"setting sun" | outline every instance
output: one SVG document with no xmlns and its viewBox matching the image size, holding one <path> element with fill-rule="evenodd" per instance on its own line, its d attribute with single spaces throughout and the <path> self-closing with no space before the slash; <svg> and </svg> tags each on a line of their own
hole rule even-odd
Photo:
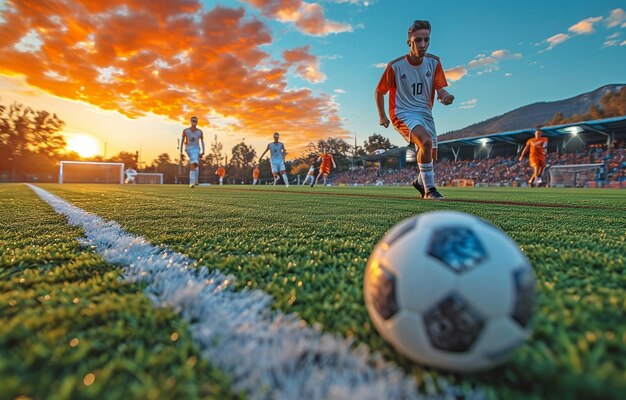
<svg viewBox="0 0 626 400">
<path fill-rule="evenodd" d="M 94 138 L 90 136 L 82 135 L 75 135 L 77 136 L 67 137 L 67 145 L 66 147 L 68 151 L 73 151 L 77 153 L 82 157 L 90 157 L 95 155 L 99 152 L 98 144 Z"/>
</svg>

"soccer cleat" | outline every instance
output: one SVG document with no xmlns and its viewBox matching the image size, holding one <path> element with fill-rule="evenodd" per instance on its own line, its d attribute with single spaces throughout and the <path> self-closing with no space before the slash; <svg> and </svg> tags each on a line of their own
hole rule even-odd
<svg viewBox="0 0 626 400">
<path fill-rule="evenodd" d="M 195 186 L 193 183 L 189 185 L 190 188 L 194 188 Z"/>
<path fill-rule="evenodd" d="M 423 199 L 425 198 L 425 194 L 426 194 L 424 186 L 419 183 L 419 178 L 415 178 L 411 183 L 414 188 L 420 193 L 420 197 Z"/>
<path fill-rule="evenodd" d="M 438 200 L 442 200 L 444 199 L 443 195 L 440 194 L 435 187 L 431 187 L 428 191 L 425 196 L 425 199 Z"/>
</svg>

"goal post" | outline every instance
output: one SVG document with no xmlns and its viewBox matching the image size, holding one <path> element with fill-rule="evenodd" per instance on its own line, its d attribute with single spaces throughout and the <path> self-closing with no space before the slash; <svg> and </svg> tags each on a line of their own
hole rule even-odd
<svg viewBox="0 0 626 400">
<path fill-rule="evenodd" d="M 138 184 L 163 184 L 163 173 L 152 173 L 138 172 L 135 176 L 135 183 Z"/>
<path fill-rule="evenodd" d="M 548 171 L 550 179 L 550 187 L 585 187 L 587 182 L 599 180 L 601 170 L 604 165 L 603 163 L 594 163 L 592 164 L 580 164 L 558 165 L 553 165 L 548 168 Z"/>
<path fill-rule="evenodd" d="M 59 183 L 97 183 L 120 184 L 124 183 L 124 163 L 106 162 L 68 161 L 61 161 L 59 168 Z"/>
</svg>

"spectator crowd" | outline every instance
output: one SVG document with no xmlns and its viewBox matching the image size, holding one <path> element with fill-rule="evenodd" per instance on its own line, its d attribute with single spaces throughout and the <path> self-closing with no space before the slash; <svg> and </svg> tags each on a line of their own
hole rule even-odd
<svg viewBox="0 0 626 400">
<path fill-rule="evenodd" d="M 441 186 L 450 185 L 454 179 L 471 179 L 477 184 L 512 186 L 520 185 L 526 182 L 532 173 L 528 160 L 518 162 L 518 155 L 508 157 L 497 157 L 480 160 L 470 160 L 435 162 L 436 185 Z M 548 179 L 548 170 L 551 165 L 591 164 L 600 163 L 605 164 L 599 170 L 596 180 L 605 181 L 626 181 L 626 149 L 623 145 L 609 150 L 601 148 L 590 148 L 584 151 L 575 153 L 547 153 L 547 167 L 543 177 L 544 182 Z M 361 167 L 354 170 L 336 173 L 331 176 L 333 185 L 358 185 L 408 185 L 417 173 L 416 165 L 412 164 L 400 170 L 387 170 L 377 167 Z"/>
</svg>

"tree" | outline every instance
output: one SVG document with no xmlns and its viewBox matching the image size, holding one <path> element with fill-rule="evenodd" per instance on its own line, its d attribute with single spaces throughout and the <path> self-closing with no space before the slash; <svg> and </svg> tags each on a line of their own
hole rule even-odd
<svg viewBox="0 0 626 400">
<path fill-rule="evenodd" d="M 334 158 L 342 157 L 346 157 L 350 154 L 352 146 L 344 140 L 339 138 L 331 138 L 326 139 L 322 139 L 318 141 L 317 146 L 319 150 L 325 149 L 328 153 L 333 154 Z"/>
<path fill-rule="evenodd" d="M 65 123 L 55 115 L 44 111 L 36 110 L 18 103 L 14 103 L 8 106 L 0 105 L 0 145 L 8 151 L 8 156 L 0 160 L 0 169 L 10 170 L 12 179 L 16 179 L 19 165 L 20 172 L 35 171 L 34 164 L 20 160 L 28 155 L 37 154 L 50 159 L 38 163 L 39 168 L 43 165 L 55 165 L 56 159 L 63 153 L 66 143 L 60 132 Z"/>
<path fill-rule="evenodd" d="M 63 121 L 58 118 L 56 114 L 51 114 L 45 111 L 34 111 L 33 116 L 34 127 L 30 133 L 29 145 L 33 152 L 52 158 L 58 158 L 64 151 L 67 144 L 64 138 L 59 132 L 65 124 Z"/>
<path fill-rule="evenodd" d="M 211 144 L 210 153 L 205 156 L 204 160 L 207 166 L 216 166 L 222 164 L 222 160 L 224 160 L 224 156 L 222 155 L 223 145 L 222 143 L 217 141 L 217 135 L 214 136 L 215 141 Z"/>
<path fill-rule="evenodd" d="M 247 145 L 243 141 L 232 148 L 232 155 L 230 165 L 239 168 L 248 168 L 253 166 L 256 155 L 256 151 L 252 147 Z"/>
<path fill-rule="evenodd" d="M 161 166 L 165 165 L 172 164 L 171 156 L 167 153 L 162 153 L 157 156 L 157 158 L 152 161 L 152 164 L 155 168 L 157 171 Z"/>
<path fill-rule="evenodd" d="M 130 168 L 137 169 L 137 163 L 138 153 L 133 153 L 122 151 L 108 160 L 111 162 L 119 162 L 124 163 L 124 168 L 126 169 Z"/>
<path fill-rule="evenodd" d="M 364 142 L 363 147 L 366 152 L 370 154 L 380 149 L 387 150 L 398 147 L 391 144 L 388 138 L 376 133 L 371 134 Z"/>
</svg>

